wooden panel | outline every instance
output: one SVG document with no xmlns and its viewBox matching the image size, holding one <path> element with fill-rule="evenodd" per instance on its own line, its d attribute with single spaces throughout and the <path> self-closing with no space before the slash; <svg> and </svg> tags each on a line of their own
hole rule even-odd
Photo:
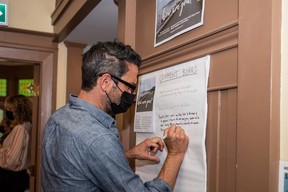
<svg viewBox="0 0 288 192">
<path fill-rule="evenodd" d="M 231 192 L 236 191 L 236 131 L 237 91 L 236 89 L 227 89 L 229 90 L 217 91 L 213 91 L 208 93 L 208 112 L 207 129 L 206 140 L 207 162 L 207 166 L 208 180 L 207 185 L 208 192 Z"/>
<path fill-rule="evenodd" d="M 182 63 L 186 61 L 210 54 L 217 53 L 224 51 L 228 49 L 235 48 L 237 47 L 238 39 L 238 27 L 234 26 L 226 30 L 216 33 L 212 35 L 207 38 L 199 40 L 200 41 L 190 43 L 177 48 L 178 49 L 169 50 L 160 54 L 161 55 L 156 55 L 152 57 L 146 58 L 143 59 L 143 63 L 139 74 L 143 74 L 149 72 L 150 72 L 174 65 L 178 63 Z M 225 63 L 219 65 L 226 65 L 230 63 L 228 59 L 227 61 L 221 61 Z M 235 54 L 235 50 L 230 54 L 229 58 Z M 235 66 L 236 58 L 231 65 Z M 221 56 L 215 57 L 216 61 L 219 61 L 218 57 L 222 57 Z"/>
<path fill-rule="evenodd" d="M 185 44 L 193 42 L 209 36 L 214 33 L 221 31 L 230 27 L 238 24 L 238 0 L 232 0 L 206 1 L 204 21 L 204 25 L 175 38 L 174 39 L 159 46 L 154 49 L 154 42 L 155 20 L 156 1 L 138 0 L 137 1 L 136 31 L 136 48 L 143 58 L 150 57 L 159 54 L 164 51 L 170 50 Z"/>
<path fill-rule="evenodd" d="M 237 76 L 238 78 L 237 71 L 237 53 L 238 49 L 236 47 L 231 49 L 230 49 L 213 54 L 213 56 L 211 59 L 211 63 L 210 70 L 211 72 L 209 78 L 209 82 L 208 87 L 210 90 L 213 89 L 226 89 L 230 87 L 236 87 L 237 85 Z"/>
<path fill-rule="evenodd" d="M 78 95 L 80 91 L 81 87 L 82 77 L 81 69 L 82 61 L 83 49 L 84 49 L 86 45 L 82 44 L 69 42 L 65 42 L 65 46 L 67 47 L 67 73 L 66 92 L 66 101 L 69 101 L 69 95 L 72 94 Z"/>
<path fill-rule="evenodd" d="M 279 39 L 281 28 L 280 24 L 281 16 L 281 10 L 278 5 L 282 2 L 278 0 L 269 0 L 261 1 L 261 6 L 259 6 L 260 1 L 241 0 L 239 3 L 239 26 L 238 77 L 238 105 L 237 120 L 238 124 L 237 139 L 237 161 L 238 165 L 237 174 L 237 188 L 239 191 L 264 192 L 274 192 L 278 191 L 278 164 L 280 159 L 279 152 L 280 143 L 279 136 L 279 131 L 280 127 L 279 123 L 280 99 L 280 73 L 279 66 L 280 52 L 278 51 L 281 43 Z"/>
</svg>

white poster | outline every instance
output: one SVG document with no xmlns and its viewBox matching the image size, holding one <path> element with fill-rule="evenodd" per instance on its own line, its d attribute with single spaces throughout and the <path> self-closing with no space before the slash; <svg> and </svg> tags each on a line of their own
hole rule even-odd
<svg viewBox="0 0 288 192">
<path fill-rule="evenodd" d="M 186 133 L 189 137 L 189 146 L 180 170 L 174 191 L 177 192 L 206 192 L 207 173 L 205 141 L 206 133 L 207 107 L 207 88 L 210 65 L 210 56 L 206 56 L 201 58 L 141 76 L 139 79 L 138 94 L 136 102 L 135 127 L 136 137 L 136 144 L 148 137 L 158 136 L 162 138 L 164 129 L 168 127 L 173 123 L 177 124 L 184 128 Z M 145 181 L 151 180 L 157 176 L 167 155 L 167 151 L 156 153 L 162 162 L 159 164 L 152 164 L 147 161 L 136 161 L 136 173 Z"/>
<path fill-rule="evenodd" d="M 280 161 L 279 168 L 279 192 L 288 192 L 288 162 L 286 161 Z"/>
</svg>

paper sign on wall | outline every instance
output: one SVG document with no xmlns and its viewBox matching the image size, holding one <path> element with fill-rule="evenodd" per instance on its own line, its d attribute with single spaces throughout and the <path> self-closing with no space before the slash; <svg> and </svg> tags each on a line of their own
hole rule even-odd
<svg viewBox="0 0 288 192">
<path fill-rule="evenodd" d="M 136 142 L 138 143 L 149 137 L 157 136 L 162 137 L 164 129 L 168 127 L 173 123 L 180 125 L 185 129 L 185 133 L 190 137 L 189 146 L 180 170 L 174 190 L 176 192 L 206 192 L 206 186 L 207 177 L 206 154 L 205 144 L 207 111 L 207 88 L 210 65 L 210 56 L 206 56 L 201 58 L 181 64 L 144 75 L 139 77 L 138 93 L 136 103 L 136 109 L 134 125 L 134 131 L 137 132 L 136 137 Z M 160 164 L 154 165 L 147 161 L 136 161 L 136 173 L 145 181 L 151 180 L 157 176 L 167 155 L 167 150 L 157 154 L 161 160 Z"/>
<path fill-rule="evenodd" d="M 288 192 L 288 162 L 282 161 L 280 161 L 279 168 L 279 192 Z"/>
</svg>

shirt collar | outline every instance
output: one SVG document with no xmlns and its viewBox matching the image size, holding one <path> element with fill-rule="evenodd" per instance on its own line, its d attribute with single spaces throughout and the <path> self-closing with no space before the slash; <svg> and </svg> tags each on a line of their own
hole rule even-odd
<svg viewBox="0 0 288 192">
<path fill-rule="evenodd" d="M 114 118 L 113 118 L 108 114 L 95 106 L 81 99 L 74 95 L 70 95 L 69 105 L 73 108 L 75 108 L 85 110 L 93 116 L 106 127 L 109 129 L 116 126 L 116 122 Z"/>
</svg>

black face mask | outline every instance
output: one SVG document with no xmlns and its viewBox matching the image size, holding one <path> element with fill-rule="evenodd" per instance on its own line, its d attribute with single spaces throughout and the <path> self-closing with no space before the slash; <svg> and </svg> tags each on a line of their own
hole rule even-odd
<svg viewBox="0 0 288 192">
<path fill-rule="evenodd" d="M 12 111 L 10 111 L 6 110 L 6 118 L 7 116 L 8 120 L 13 121 L 14 120 L 14 116 Z"/>
<path fill-rule="evenodd" d="M 111 109 L 113 114 L 117 114 L 126 112 L 133 103 L 135 98 L 135 95 L 133 94 L 127 93 L 129 92 L 124 91 L 121 96 L 121 100 L 119 104 L 118 105 L 115 103 L 111 102 L 111 100 L 107 93 L 106 94 L 111 103 L 110 106 L 111 104 Z"/>
</svg>

